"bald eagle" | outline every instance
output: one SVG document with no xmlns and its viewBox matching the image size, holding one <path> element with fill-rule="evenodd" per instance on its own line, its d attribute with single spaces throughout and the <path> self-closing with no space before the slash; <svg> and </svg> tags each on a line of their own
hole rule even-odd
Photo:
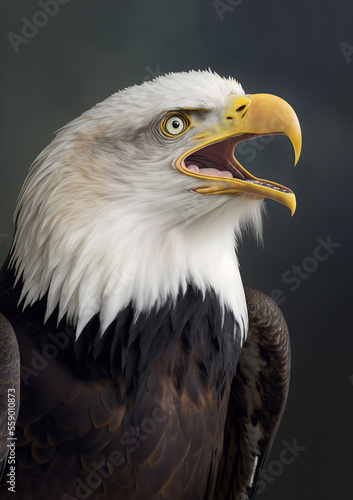
<svg viewBox="0 0 353 500">
<path fill-rule="evenodd" d="M 118 92 L 62 128 L 33 164 L 21 192 L 15 214 L 15 232 L 13 244 L 0 276 L 0 398 L 1 455 L 3 477 L 0 488 L 1 499 L 10 498 L 15 489 L 17 499 L 114 499 L 125 500 L 254 499 L 262 467 L 278 428 L 288 392 L 290 356 L 288 329 L 279 309 L 264 293 L 242 287 L 236 250 L 242 229 L 249 225 L 260 238 L 263 198 L 281 202 L 295 212 L 295 196 L 291 190 L 276 183 L 254 177 L 235 160 L 234 148 L 242 141 L 270 134 L 286 134 L 293 144 L 297 162 L 301 148 L 301 131 L 295 112 L 283 99 L 267 94 L 246 94 L 235 78 L 226 79 L 208 70 L 169 74 Z M 7 403 L 10 388 L 13 399 L 12 421 L 17 418 L 15 431 L 9 429 Z M 15 454 L 15 467 L 11 470 L 10 459 Z M 16 445 L 10 454 L 8 442 Z"/>
</svg>

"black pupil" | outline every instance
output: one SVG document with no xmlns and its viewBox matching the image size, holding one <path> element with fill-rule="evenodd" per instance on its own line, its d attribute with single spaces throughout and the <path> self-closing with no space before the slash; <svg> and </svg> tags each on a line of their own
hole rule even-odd
<svg viewBox="0 0 353 500">
<path fill-rule="evenodd" d="M 181 123 L 177 120 L 174 120 L 172 123 L 173 128 L 175 129 L 179 128 L 180 124 Z"/>
</svg>

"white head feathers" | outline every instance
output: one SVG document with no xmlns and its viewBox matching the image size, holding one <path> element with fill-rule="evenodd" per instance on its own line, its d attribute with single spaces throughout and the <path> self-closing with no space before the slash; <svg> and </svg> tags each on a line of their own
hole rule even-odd
<svg viewBox="0 0 353 500">
<path fill-rule="evenodd" d="M 168 74 L 150 82 L 118 92 L 61 129 L 54 140 L 38 157 L 32 166 L 21 193 L 15 216 L 17 226 L 10 264 L 15 267 L 17 280 L 22 277 L 24 284 L 22 298 L 26 307 L 48 294 L 47 317 L 59 306 L 59 320 L 65 316 L 76 324 L 78 336 L 92 316 L 99 313 L 103 332 L 123 307 L 133 301 L 137 312 L 164 302 L 168 295 L 174 296 L 190 282 L 204 291 L 213 287 L 222 303 L 232 309 L 240 324 L 247 324 L 246 305 L 235 252 L 235 235 L 239 235 L 242 224 L 251 223 L 257 232 L 261 231 L 261 203 L 240 197 L 199 195 L 190 191 L 199 181 L 180 172 L 173 166 L 176 159 L 191 146 L 192 138 L 187 133 L 173 142 L 162 136 L 159 125 L 166 112 L 181 108 L 204 109 L 217 113 L 231 93 L 244 94 L 240 85 L 233 79 L 224 79 L 209 71 Z"/>
</svg>

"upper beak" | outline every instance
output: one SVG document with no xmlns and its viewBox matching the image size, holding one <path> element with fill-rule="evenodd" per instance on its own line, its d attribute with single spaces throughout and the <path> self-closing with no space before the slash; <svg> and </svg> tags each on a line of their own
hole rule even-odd
<svg viewBox="0 0 353 500">
<path fill-rule="evenodd" d="M 291 141 L 293 145 L 295 153 L 295 166 L 300 158 L 302 143 L 301 128 L 296 114 L 291 106 L 284 100 L 279 97 L 269 94 L 255 94 L 248 97 L 244 97 L 236 100 L 235 107 L 235 112 L 239 112 L 239 108 L 243 106 L 243 119 L 240 125 L 238 133 L 247 133 L 263 135 L 274 134 L 286 134 Z"/>
<path fill-rule="evenodd" d="M 293 214 L 296 208 L 296 199 L 294 193 L 289 189 L 274 182 L 256 178 L 241 166 L 234 156 L 234 148 L 239 142 L 262 135 L 285 134 L 292 142 L 295 154 L 295 164 L 297 163 L 301 152 L 302 139 L 299 121 L 292 107 L 284 100 L 276 96 L 268 94 L 256 94 L 248 96 L 240 96 L 236 95 L 230 96 L 226 111 L 219 125 L 209 138 L 202 144 L 184 153 L 176 162 L 176 167 L 184 173 L 200 179 L 209 181 L 194 191 L 204 194 L 225 194 L 232 195 L 249 194 L 260 199 L 267 197 L 280 202 L 288 206 Z M 202 154 L 207 160 L 207 155 L 211 155 L 214 162 L 224 163 L 233 174 L 232 178 L 227 177 L 204 175 L 194 172 L 188 171 L 185 160 L 190 161 L 196 151 L 199 158 Z M 220 143 L 225 146 L 220 148 Z"/>
</svg>

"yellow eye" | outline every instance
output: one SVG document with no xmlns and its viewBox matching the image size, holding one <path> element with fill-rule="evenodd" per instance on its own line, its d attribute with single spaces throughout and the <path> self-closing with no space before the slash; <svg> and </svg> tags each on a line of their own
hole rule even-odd
<svg viewBox="0 0 353 500">
<path fill-rule="evenodd" d="M 180 115 L 168 115 L 162 124 L 162 130 L 168 135 L 173 136 L 177 136 L 181 134 L 185 131 L 188 126 L 188 122 L 184 116 Z"/>
</svg>

